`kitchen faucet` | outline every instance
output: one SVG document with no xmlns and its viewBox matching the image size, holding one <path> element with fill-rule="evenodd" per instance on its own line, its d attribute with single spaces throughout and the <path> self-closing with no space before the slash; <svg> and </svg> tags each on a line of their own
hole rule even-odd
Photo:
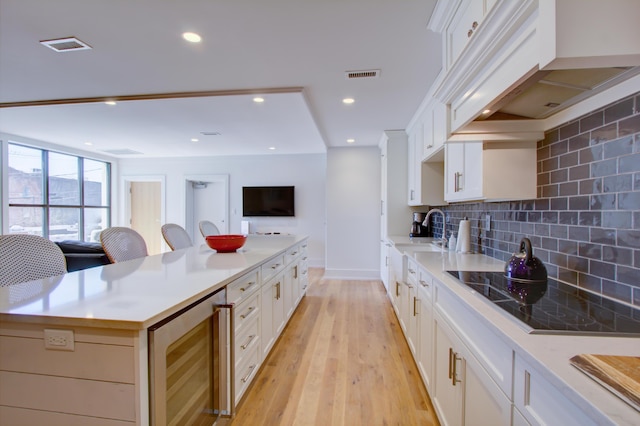
<svg viewBox="0 0 640 426">
<path fill-rule="evenodd" d="M 442 228 L 441 247 L 444 247 L 446 244 L 446 238 L 445 221 L 446 221 L 444 212 L 439 209 L 435 208 L 429 210 L 422 224 L 423 226 L 427 227 L 429 223 L 429 219 L 432 213 L 440 213 L 442 216 Z"/>
</svg>

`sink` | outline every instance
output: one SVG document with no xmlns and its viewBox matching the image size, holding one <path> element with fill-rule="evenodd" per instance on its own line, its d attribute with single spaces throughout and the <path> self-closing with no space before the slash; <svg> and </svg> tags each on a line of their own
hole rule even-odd
<svg viewBox="0 0 640 426">
<path fill-rule="evenodd" d="M 435 240 L 431 242 L 431 246 L 432 245 L 436 247 L 441 249 L 446 247 L 446 245 L 444 241 L 440 240 Z"/>
</svg>

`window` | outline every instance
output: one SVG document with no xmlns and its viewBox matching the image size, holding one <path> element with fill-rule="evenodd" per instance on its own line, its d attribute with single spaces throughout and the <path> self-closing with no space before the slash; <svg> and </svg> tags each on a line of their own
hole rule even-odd
<svg viewBox="0 0 640 426">
<path fill-rule="evenodd" d="M 68 240 L 99 241 L 99 232 L 110 225 L 110 163 L 9 143 L 8 161 L 9 193 L 9 233 L 25 233 L 43 236 L 54 241 Z"/>
</svg>

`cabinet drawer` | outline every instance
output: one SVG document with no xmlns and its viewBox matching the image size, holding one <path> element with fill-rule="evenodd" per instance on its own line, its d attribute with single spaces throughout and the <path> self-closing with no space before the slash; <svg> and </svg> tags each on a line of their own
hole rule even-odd
<svg viewBox="0 0 640 426">
<path fill-rule="evenodd" d="M 266 282 L 275 275 L 279 272 L 283 270 L 285 262 L 285 255 L 280 255 L 265 263 L 261 266 L 262 278 L 262 283 Z"/>
<path fill-rule="evenodd" d="M 529 423 L 534 424 L 578 425 L 585 426 L 601 424 L 586 415 L 582 409 L 578 407 L 563 394 L 566 390 L 556 386 L 545 379 L 542 374 L 516 353 L 514 371 L 514 393 L 513 400 L 515 408 Z"/>
<path fill-rule="evenodd" d="M 297 245 L 293 247 L 289 249 L 288 249 L 285 255 L 285 260 L 286 264 L 288 264 L 294 261 L 301 253 L 301 249 L 300 245 Z"/>
<path fill-rule="evenodd" d="M 418 271 L 417 286 L 419 289 L 420 297 L 427 298 L 425 299 L 431 300 L 433 291 L 433 279 L 431 275 L 423 269 L 419 267 Z"/>
<path fill-rule="evenodd" d="M 411 258 L 407 258 L 406 270 L 405 281 L 410 284 L 413 284 L 414 286 L 418 284 L 418 270 L 417 263 Z"/>
<path fill-rule="evenodd" d="M 239 403 L 242 396 L 255 376 L 259 366 L 259 359 L 260 345 L 254 345 L 251 349 L 243 358 L 243 362 L 235 369 L 235 376 L 234 380 L 235 388 L 235 401 L 236 405 Z"/>
<path fill-rule="evenodd" d="M 243 363 L 247 355 L 251 353 L 256 346 L 260 347 L 259 342 L 260 338 L 259 331 L 259 324 L 258 317 L 256 316 L 248 323 L 245 326 L 239 333 L 236 333 L 235 340 L 235 365 L 237 366 Z"/>
<path fill-rule="evenodd" d="M 258 318 L 260 314 L 260 293 L 258 292 L 253 295 L 239 306 L 234 309 L 235 331 L 237 335 L 242 332 L 243 328 L 248 324 L 255 318 Z"/>
<path fill-rule="evenodd" d="M 434 302 L 437 310 L 455 330 L 465 343 L 472 351 L 479 362 L 506 395 L 511 396 L 513 356 L 513 350 L 483 322 L 481 318 L 463 305 L 462 301 L 440 282 L 434 279 L 435 289 Z"/>
<path fill-rule="evenodd" d="M 256 269 L 251 272 L 236 280 L 227 286 L 227 299 L 228 303 L 233 303 L 237 304 L 240 303 L 250 295 L 257 291 L 259 287 L 259 281 L 258 270 Z"/>
</svg>

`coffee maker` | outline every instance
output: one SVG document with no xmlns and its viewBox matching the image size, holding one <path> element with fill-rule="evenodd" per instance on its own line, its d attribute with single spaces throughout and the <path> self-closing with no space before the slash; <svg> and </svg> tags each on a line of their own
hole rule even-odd
<svg viewBox="0 0 640 426">
<path fill-rule="evenodd" d="M 427 237 L 429 233 L 429 229 L 428 226 L 423 226 L 423 222 L 426 216 L 427 212 L 413 212 L 413 222 L 411 226 L 410 233 L 409 237 Z"/>
</svg>

